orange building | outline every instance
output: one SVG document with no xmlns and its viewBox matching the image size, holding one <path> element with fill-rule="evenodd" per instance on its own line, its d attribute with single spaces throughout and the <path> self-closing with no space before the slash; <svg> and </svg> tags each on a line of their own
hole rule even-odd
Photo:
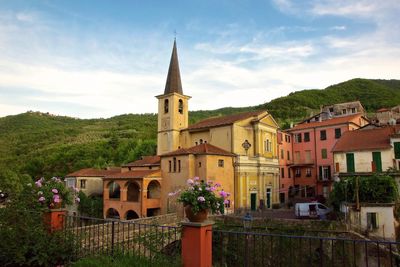
<svg viewBox="0 0 400 267">
<path fill-rule="evenodd" d="M 292 138 L 291 134 L 287 133 L 284 131 L 280 131 L 277 136 L 278 140 L 279 163 L 280 167 L 280 186 L 279 195 L 280 205 L 288 202 L 289 198 L 293 193 L 294 179 L 290 167 L 289 167 L 292 163 L 293 158 L 292 147 Z"/>
<path fill-rule="evenodd" d="M 117 218 L 129 220 L 141 217 L 145 217 L 159 215 L 161 210 L 161 183 L 162 183 L 160 167 L 160 157 L 156 156 L 148 156 L 134 162 L 122 166 L 121 172 L 108 175 L 103 178 L 103 214 L 105 218 Z"/>
</svg>

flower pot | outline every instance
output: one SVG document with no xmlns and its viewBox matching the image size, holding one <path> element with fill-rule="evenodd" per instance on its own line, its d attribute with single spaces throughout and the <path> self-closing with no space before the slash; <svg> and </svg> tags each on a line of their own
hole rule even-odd
<svg viewBox="0 0 400 267">
<path fill-rule="evenodd" d="M 187 205 L 184 207 L 186 216 L 190 222 L 204 222 L 208 217 L 208 210 L 201 210 L 195 214 L 192 209 L 192 207 L 191 205 Z"/>
</svg>

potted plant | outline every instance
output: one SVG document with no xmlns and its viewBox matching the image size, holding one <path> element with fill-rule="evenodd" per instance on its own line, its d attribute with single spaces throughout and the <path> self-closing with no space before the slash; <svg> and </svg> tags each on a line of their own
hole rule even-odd
<svg viewBox="0 0 400 267">
<path fill-rule="evenodd" d="M 79 202 L 80 200 L 75 193 L 79 190 L 72 190 L 66 187 L 64 183 L 60 178 L 54 177 L 50 179 L 46 179 L 42 177 L 35 182 L 35 186 L 32 187 L 32 193 L 36 196 L 37 204 L 44 213 L 44 221 L 49 227 L 51 231 L 57 230 L 62 228 L 64 219 L 64 215 L 66 214 L 65 206 L 71 204 L 74 197 L 75 202 Z"/>
<path fill-rule="evenodd" d="M 228 203 L 227 199 L 230 195 L 230 193 L 224 191 L 219 183 L 215 183 L 215 184 L 211 181 L 206 182 L 202 181 L 197 177 L 193 179 L 188 179 L 187 182 L 188 188 L 182 191 L 173 192 L 168 195 L 172 196 L 180 192 L 180 194 L 177 200 L 183 204 L 185 209 L 185 213 L 190 222 L 202 222 L 206 220 L 209 212 L 213 214 L 224 214 L 224 204 Z"/>
</svg>

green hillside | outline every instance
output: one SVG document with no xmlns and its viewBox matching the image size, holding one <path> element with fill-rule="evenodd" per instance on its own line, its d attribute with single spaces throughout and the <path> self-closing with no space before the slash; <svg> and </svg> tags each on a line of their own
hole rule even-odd
<svg viewBox="0 0 400 267">
<path fill-rule="evenodd" d="M 154 154 L 156 150 L 156 114 L 129 114 L 117 116 L 107 119 L 94 119 L 86 120 L 52 115 L 36 112 L 29 112 L 22 114 L 0 118 L 0 185 L 5 176 L 27 174 L 32 177 L 57 175 L 62 176 L 68 173 L 84 167 L 103 167 L 117 165 L 134 160 L 143 155 Z M 331 86 L 323 90 L 305 90 L 292 93 L 287 96 L 275 99 L 267 103 L 256 106 L 241 108 L 224 108 L 216 110 L 190 112 L 190 123 L 212 116 L 217 116 L 252 110 L 267 109 L 284 128 L 291 122 L 295 122 L 317 112 L 322 105 L 358 100 L 362 102 L 367 111 L 372 112 L 379 108 L 395 106 L 400 103 L 400 80 L 378 80 L 354 79 Z"/>
</svg>

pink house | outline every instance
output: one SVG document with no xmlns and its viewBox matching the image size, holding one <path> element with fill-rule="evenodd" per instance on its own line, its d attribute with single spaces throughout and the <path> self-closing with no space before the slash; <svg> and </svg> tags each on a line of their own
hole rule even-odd
<svg viewBox="0 0 400 267">
<path fill-rule="evenodd" d="M 293 192 L 293 176 L 290 170 L 290 164 L 292 164 L 293 155 L 292 150 L 292 138 L 291 134 L 283 131 L 279 131 L 277 136 L 278 140 L 279 163 L 280 167 L 279 199 L 281 204 L 286 203 L 289 199 Z"/>
<path fill-rule="evenodd" d="M 357 129 L 369 123 L 361 112 L 346 116 L 340 116 L 317 121 L 313 120 L 307 120 L 286 131 L 292 135 L 292 160 L 286 164 L 293 176 L 294 194 L 296 197 L 309 198 L 320 196 L 327 198 L 331 189 L 333 179 L 334 167 L 334 163 L 332 149 L 338 140 L 344 132 Z"/>
</svg>

